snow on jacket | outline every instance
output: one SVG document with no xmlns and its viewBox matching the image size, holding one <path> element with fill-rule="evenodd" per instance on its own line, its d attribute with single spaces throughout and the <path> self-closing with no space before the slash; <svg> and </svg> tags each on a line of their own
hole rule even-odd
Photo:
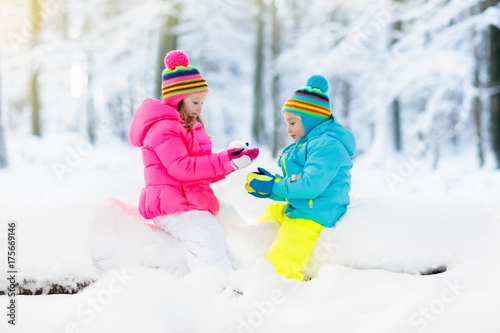
<svg viewBox="0 0 500 333">
<path fill-rule="evenodd" d="M 282 170 L 284 178 L 274 184 L 272 199 L 280 201 L 287 201 L 288 204 L 284 213 L 291 218 L 301 218 L 310 219 L 326 227 L 332 227 L 345 212 L 350 202 L 349 195 L 352 163 L 351 158 L 355 155 L 356 146 L 355 139 L 351 132 L 332 118 L 320 124 L 313 129 L 304 137 L 300 138 L 297 142 L 285 148 L 280 156 L 278 163 Z M 290 178 L 293 175 L 299 175 L 300 179 L 292 182 Z"/>
<path fill-rule="evenodd" d="M 227 151 L 212 155 L 212 143 L 201 123 L 197 122 L 192 130 L 188 130 L 184 127 L 185 123 L 177 109 L 162 103 L 160 100 L 146 98 L 137 110 L 132 119 L 129 132 L 129 138 L 132 145 L 136 147 L 141 147 L 144 165 L 145 187 L 141 192 L 139 203 L 139 210 L 142 216 L 148 219 L 158 216 L 193 210 L 203 210 L 208 211 L 215 215 L 219 209 L 219 203 L 210 186 L 214 182 L 220 180 L 233 171 Z"/>
</svg>

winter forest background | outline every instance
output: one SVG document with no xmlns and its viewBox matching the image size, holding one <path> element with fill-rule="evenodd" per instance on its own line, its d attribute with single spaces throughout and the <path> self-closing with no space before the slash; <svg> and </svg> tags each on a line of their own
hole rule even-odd
<svg viewBox="0 0 500 333">
<path fill-rule="evenodd" d="M 0 223 L 0 286 L 1 332 L 238 332 L 374 332 L 417 333 L 467 332 L 498 333 L 500 326 L 500 204 L 500 4 L 495 0 L 0 0 L 0 221 L 16 223 L 18 327 L 7 323 L 7 286 L 7 223 Z M 159 97 L 164 55 L 172 49 L 183 49 L 206 79 L 210 89 L 203 110 L 207 131 L 213 138 L 214 152 L 222 151 L 232 140 L 247 140 L 262 150 L 255 164 L 211 186 L 222 205 L 217 217 L 227 236 L 228 254 L 236 270 L 225 277 L 217 269 L 189 273 L 182 243 L 140 217 L 136 205 L 144 182 L 141 152 L 128 142 L 128 127 L 134 111 L 145 97 Z M 334 116 L 355 134 L 358 149 L 353 161 L 350 207 L 335 227 L 323 229 L 306 273 L 313 279 L 300 284 L 282 280 L 265 256 L 277 232 L 277 224 L 256 224 L 269 202 L 249 196 L 244 188 L 246 174 L 258 165 L 277 173 L 276 155 L 290 142 L 280 110 L 286 99 L 315 73 L 328 78 Z"/>
<path fill-rule="evenodd" d="M 2 0 L 0 23 L 0 102 L 0 166 L 31 163 L 30 159 L 41 159 L 57 173 L 58 165 L 49 151 L 30 151 L 38 138 L 58 141 L 66 139 L 72 133 L 86 142 L 74 145 L 75 152 L 99 144 L 101 137 L 116 138 L 126 143 L 129 122 L 136 107 L 146 97 L 158 97 L 164 56 L 168 50 L 179 48 L 187 52 L 193 65 L 205 76 L 211 89 L 204 112 L 209 134 L 215 137 L 214 146 L 222 149 L 233 139 L 247 139 L 261 147 L 268 147 L 275 156 L 288 143 L 280 110 L 285 100 L 313 74 L 320 73 L 328 78 L 334 115 L 354 133 L 358 143 L 358 156 L 364 156 L 374 164 L 382 164 L 388 157 L 396 156 L 410 164 L 432 169 L 447 161 L 467 161 L 477 168 L 499 168 L 500 163 L 500 7 L 496 0 L 374 0 L 370 1 L 304 0 L 221 0 L 207 1 L 145 0 L 140 2 L 127 0 Z"/>
</svg>

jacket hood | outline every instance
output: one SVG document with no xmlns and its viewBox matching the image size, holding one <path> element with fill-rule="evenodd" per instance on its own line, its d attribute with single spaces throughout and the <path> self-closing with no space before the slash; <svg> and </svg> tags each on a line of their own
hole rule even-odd
<svg viewBox="0 0 500 333">
<path fill-rule="evenodd" d="M 356 149 L 356 143 L 353 133 L 340 124 L 334 120 L 336 119 L 331 119 L 324 122 L 314 128 L 307 136 L 308 138 L 312 138 L 320 135 L 324 133 L 336 139 L 342 143 L 346 149 L 350 157 L 354 157 Z"/>
<path fill-rule="evenodd" d="M 163 120 L 174 120 L 181 121 L 182 119 L 178 110 L 168 105 L 157 99 L 145 98 L 134 114 L 132 118 L 129 130 L 129 139 L 132 145 L 136 147 L 142 147 L 145 136 L 151 126 L 158 121 Z"/>
</svg>

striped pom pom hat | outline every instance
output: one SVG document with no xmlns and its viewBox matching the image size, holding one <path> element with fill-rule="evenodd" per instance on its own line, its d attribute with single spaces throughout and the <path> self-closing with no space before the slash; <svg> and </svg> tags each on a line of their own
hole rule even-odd
<svg viewBox="0 0 500 333">
<path fill-rule="evenodd" d="M 331 114 L 330 101 L 327 93 L 329 88 L 328 80 L 320 75 L 313 75 L 308 80 L 305 87 L 297 90 L 286 102 L 282 109 L 282 113 L 288 111 L 300 116 L 305 130 L 306 134 L 315 127 L 324 121 L 331 118 Z"/>
<path fill-rule="evenodd" d="M 167 53 L 165 60 L 165 65 L 166 67 L 162 74 L 162 95 L 164 103 L 176 108 L 179 102 L 187 96 L 193 93 L 204 92 L 208 92 L 208 87 L 207 83 L 198 70 L 189 64 L 189 58 L 182 50 L 175 50 Z"/>
</svg>

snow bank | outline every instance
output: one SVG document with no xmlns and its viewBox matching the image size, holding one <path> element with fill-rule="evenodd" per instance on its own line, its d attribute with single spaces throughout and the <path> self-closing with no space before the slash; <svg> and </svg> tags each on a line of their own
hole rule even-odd
<svg viewBox="0 0 500 333">
<path fill-rule="evenodd" d="M 329 262 L 359 269 L 383 269 L 394 272 L 402 272 L 414 274 L 443 266 L 449 269 L 463 262 L 473 262 L 485 257 L 500 258 L 499 247 L 493 239 L 485 239 L 484 231 L 488 230 L 489 235 L 500 235 L 499 221 L 487 213 L 486 209 L 470 200 L 461 197 L 442 196 L 401 195 L 397 196 L 360 199 L 352 203 L 348 211 L 339 221 L 336 227 L 324 230 L 317 244 L 315 255 L 318 267 Z"/>
<path fill-rule="evenodd" d="M 142 182 L 142 168 L 136 152 L 119 146 L 103 144 L 85 159 L 63 183 L 56 181 L 50 170 L 26 167 L 1 171 L 0 201 L 5 218 L 19 221 L 19 280 L 34 280 L 39 288 L 47 288 L 49 282 L 69 286 L 79 281 L 93 281 L 93 285 L 74 295 L 18 296 L 18 326 L 12 327 L 1 319 L 1 332 L 215 332 L 408 332 L 499 332 L 500 290 L 498 283 L 500 272 L 500 226 L 495 203 L 500 182 L 499 172 L 475 172 L 467 174 L 432 173 L 424 177 L 417 173 L 395 192 L 388 188 L 383 176 L 389 167 L 373 169 L 359 162 L 353 170 L 352 203 L 344 217 L 333 227 L 322 232 L 307 272 L 314 279 L 301 283 L 280 277 L 265 257 L 278 229 L 277 223 L 255 224 L 269 201 L 252 198 L 244 190 L 245 172 L 237 172 L 213 187 L 222 202 L 218 219 L 226 232 L 229 256 L 237 270 L 226 276 L 213 267 L 188 274 L 182 244 L 146 221 L 138 214 L 135 205 Z M 256 164 L 277 172 L 274 162 L 265 151 Z M 444 265 L 447 271 L 434 275 L 419 274 Z M 5 248 L 5 230 L 0 230 L 0 247 Z M 0 307 L 5 309 L 8 297 L 0 296 Z M 4 289 L 6 282 L 4 274 L 0 276 L 0 286 Z M 0 261 L 2 271 L 6 271 L 4 261 Z"/>
</svg>

